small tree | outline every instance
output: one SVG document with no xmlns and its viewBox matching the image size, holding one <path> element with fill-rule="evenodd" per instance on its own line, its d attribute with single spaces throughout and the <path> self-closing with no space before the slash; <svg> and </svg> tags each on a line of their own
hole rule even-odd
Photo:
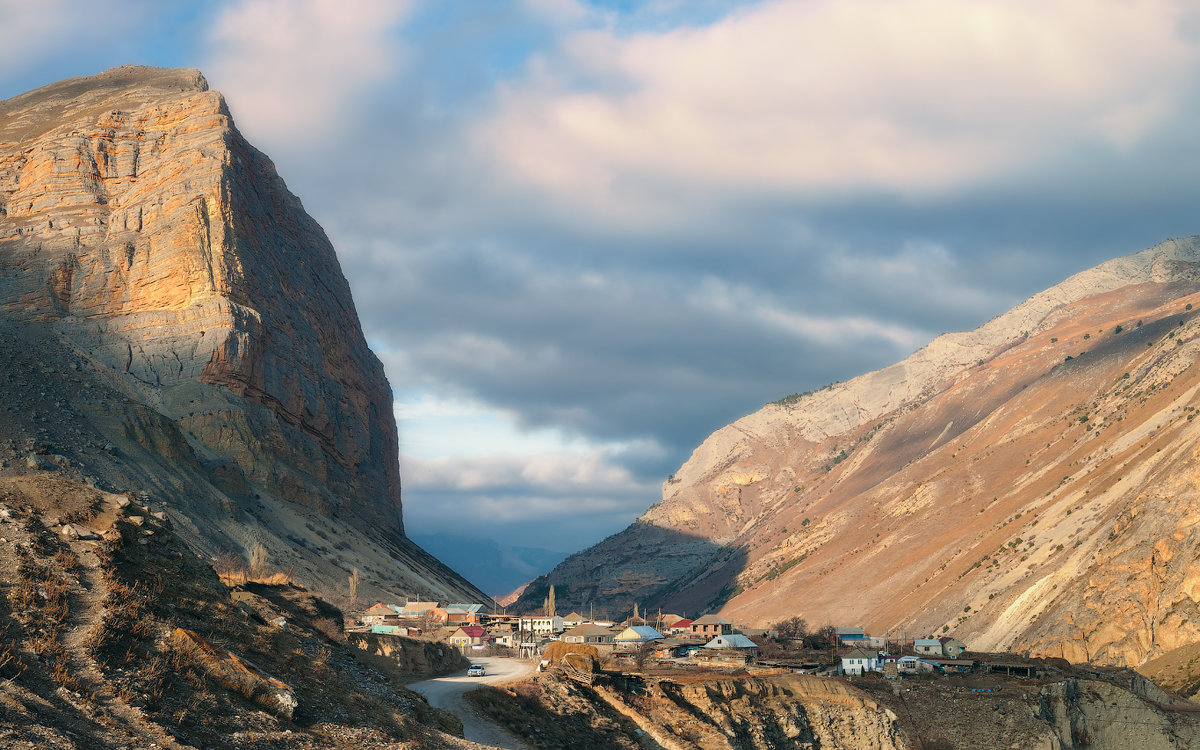
<svg viewBox="0 0 1200 750">
<path fill-rule="evenodd" d="M 260 542 L 256 542 L 250 550 L 249 565 L 249 569 L 250 577 L 256 579 L 266 577 L 268 557 L 266 547 Z"/>
<path fill-rule="evenodd" d="M 806 621 L 802 618 L 797 616 L 793 616 L 777 622 L 772 625 L 771 629 L 778 631 L 780 638 L 788 640 L 801 639 L 805 638 L 809 633 L 808 627 Z"/>
<path fill-rule="evenodd" d="M 353 568 L 352 573 L 348 578 L 349 588 L 349 596 L 351 609 L 355 608 L 357 603 L 358 589 L 360 577 L 358 568 Z"/>
</svg>

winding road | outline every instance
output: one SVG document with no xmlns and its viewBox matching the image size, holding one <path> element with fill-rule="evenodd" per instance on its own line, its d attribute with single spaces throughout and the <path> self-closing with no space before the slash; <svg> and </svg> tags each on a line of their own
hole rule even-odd
<svg viewBox="0 0 1200 750">
<path fill-rule="evenodd" d="M 534 670 L 534 664 L 512 658 L 490 657 L 476 657 L 471 663 L 485 665 L 486 675 L 482 677 L 468 677 L 465 670 L 451 675 L 410 684 L 409 688 L 423 694 L 432 706 L 449 711 L 459 716 L 463 723 L 465 738 L 476 743 L 511 750 L 527 750 L 527 746 L 503 728 L 477 713 L 463 698 L 464 693 L 482 684 L 502 683 L 520 679 Z"/>
</svg>

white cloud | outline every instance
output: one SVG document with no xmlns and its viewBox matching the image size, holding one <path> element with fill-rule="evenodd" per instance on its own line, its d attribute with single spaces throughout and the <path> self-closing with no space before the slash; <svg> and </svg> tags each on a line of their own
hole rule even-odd
<svg viewBox="0 0 1200 750">
<path fill-rule="evenodd" d="M 631 217 L 665 207 L 689 191 L 839 190 L 864 187 L 911 191 L 952 187 L 1033 163 L 1082 140 L 1124 148 L 1134 144 L 1170 113 L 1197 62 L 1197 51 L 1179 32 L 1192 8 L 1179 0 L 1067 0 L 1051 3 L 1034 0 L 782 0 L 745 8 L 710 26 L 622 36 L 605 31 L 578 32 L 566 38 L 558 55 L 533 63 L 526 78 L 501 91 L 494 113 L 475 130 L 475 144 L 513 179 L 593 203 L 609 201 Z"/>
<path fill-rule="evenodd" d="M 410 12 L 409 0 L 243 0 L 221 11 L 213 26 L 211 60 L 204 68 L 211 83 L 226 95 L 241 127 L 248 132 L 268 136 L 271 141 L 301 142 L 322 136 L 335 127 L 359 94 L 396 70 L 402 60 L 400 45 L 391 35 L 393 28 Z"/>
<path fill-rule="evenodd" d="M 703 281 L 689 299 L 689 304 L 698 310 L 717 310 L 728 319 L 742 318 L 754 326 L 777 330 L 805 343 L 832 345 L 849 340 L 872 342 L 884 341 L 903 351 L 914 350 L 929 340 L 930 332 L 862 315 L 819 313 L 808 313 L 790 308 L 773 295 L 761 289 L 709 277 Z"/>
<path fill-rule="evenodd" d="M 533 487 L 542 493 L 577 494 L 582 490 L 586 493 L 606 494 L 615 491 L 619 492 L 642 487 L 627 469 L 613 463 L 605 450 L 585 450 L 523 455 L 502 453 L 480 456 L 449 456 L 429 459 L 406 455 L 402 459 L 407 486 L 421 489 L 436 488 L 477 492 L 487 490 L 518 490 L 528 494 Z"/>
</svg>

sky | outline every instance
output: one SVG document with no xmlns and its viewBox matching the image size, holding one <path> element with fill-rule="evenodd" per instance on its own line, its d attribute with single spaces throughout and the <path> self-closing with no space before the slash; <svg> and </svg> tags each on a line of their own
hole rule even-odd
<svg viewBox="0 0 1200 750">
<path fill-rule="evenodd" d="M 711 432 L 773 400 L 889 365 L 946 331 L 971 329 L 1075 272 L 1167 239 L 1199 233 L 1200 6 L 1185 0 L 595 0 L 230 0 L 207 2 L 136 0 L 0 0 L 0 99 L 58 80 L 129 63 L 198 68 L 225 97 L 241 132 L 274 160 L 281 175 L 330 235 L 350 283 L 368 340 L 383 361 L 395 395 L 406 524 L 411 534 L 449 533 L 565 552 L 576 551 L 624 527 L 661 496 L 661 484 Z"/>
</svg>

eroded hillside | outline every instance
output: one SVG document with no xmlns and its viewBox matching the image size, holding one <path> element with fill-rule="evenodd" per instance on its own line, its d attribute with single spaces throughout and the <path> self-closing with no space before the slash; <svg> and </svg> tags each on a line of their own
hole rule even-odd
<svg viewBox="0 0 1200 750">
<path fill-rule="evenodd" d="M 341 611 L 293 585 L 246 584 L 233 592 L 176 536 L 168 515 L 128 495 L 107 493 L 49 473 L 0 480 L 0 745 L 9 748 L 385 748 L 477 747 L 460 739 L 461 723 L 400 686 L 415 666 L 426 673 L 457 670 L 465 663 L 454 651 L 440 664 L 427 659 L 385 660 L 345 643 Z"/>
<path fill-rule="evenodd" d="M 1200 349 L 1200 243 L 1194 238 L 1170 242 L 1077 275 L 970 333 L 944 335 L 902 363 L 823 390 L 775 403 L 714 433 L 664 486 L 663 500 L 625 531 L 574 557 L 528 588 L 525 599 L 532 604 L 554 583 L 560 608 L 642 605 L 695 614 L 712 608 L 739 622 L 756 625 L 793 613 L 819 623 L 855 624 L 877 630 L 905 628 L 908 636 L 950 632 L 977 649 L 1013 649 L 1083 660 L 1132 664 L 1200 638 L 1198 458 L 1200 371 L 1195 365 Z"/>
</svg>

